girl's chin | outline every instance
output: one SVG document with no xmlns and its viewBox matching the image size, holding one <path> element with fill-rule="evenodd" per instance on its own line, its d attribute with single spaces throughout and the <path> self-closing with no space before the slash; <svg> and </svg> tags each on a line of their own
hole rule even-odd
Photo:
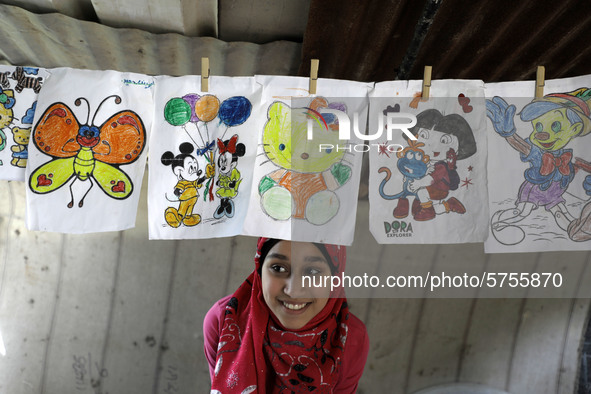
<svg viewBox="0 0 591 394">
<path fill-rule="evenodd" d="M 280 322 L 286 329 L 291 330 L 297 330 L 303 327 L 307 324 L 309 320 L 307 319 L 282 318 L 284 319 L 279 319 Z"/>
</svg>

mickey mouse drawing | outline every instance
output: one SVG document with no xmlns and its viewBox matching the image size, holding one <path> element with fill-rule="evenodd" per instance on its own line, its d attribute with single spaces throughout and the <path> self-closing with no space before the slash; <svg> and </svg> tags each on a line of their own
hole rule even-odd
<svg viewBox="0 0 591 394">
<path fill-rule="evenodd" d="M 172 227 L 177 228 L 182 224 L 186 226 L 195 226 L 201 222 L 201 216 L 192 212 L 199 196 L 198 189 L 202 187 L 205 180 L 214 176 L 215 172 L 215 166 L 209 163 L 206 168 L 206 176 L 200 177 L 202 173 L 200 169 L 196 158 L 192 155 L 194 148 L 191 143 L 185 142 L 179 146 L 180 153 L 177 155 L 169 151 L 165 152 L 161 158 L 161 163 L 167 166 L 170 165 L 178 180 L 174 190 L 174 194 L 178 199 L 169 201 L 179 201 L 178 208 L 168 207 L 165 211 L 165 219 L 167 224 Z"/>
</svg>

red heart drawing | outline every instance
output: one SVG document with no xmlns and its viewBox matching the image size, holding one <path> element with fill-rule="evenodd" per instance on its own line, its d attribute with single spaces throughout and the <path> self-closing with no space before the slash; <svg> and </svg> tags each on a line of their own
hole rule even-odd
<svg viewBox="0 0 591 394">
<path fill-rule="evenodd" d="M 48 186 L 52 184 L 52 180 L 48 178 L 45 174 L 42 174 L 38 176 L 37 181 L 37 187 L 42 186 Z"/>
<path fill-rule="evenodd" d="M 470 99 L 466 97 L 465 96 L 465 95 L 461 93 L 461 94 L 458 95 L 458 102 L 462 107 L 463 111 L 466 113 L 470 113 L 473 109 L 473 107 L 469 105 L 470 101 Z"/>
<path fill-rule="evenodd" d="M 112 186 L 111 190 L 116 193 L 120 192 L 121 193 L 125 192 L 125 183 L 122 181 L 118 181 L 116 185 Z"/>
</svg>

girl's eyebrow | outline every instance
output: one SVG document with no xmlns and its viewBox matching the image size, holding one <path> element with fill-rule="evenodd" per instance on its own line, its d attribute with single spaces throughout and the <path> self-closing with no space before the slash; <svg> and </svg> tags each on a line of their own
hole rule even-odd
<svg viewBox="0 0 591 394">
<path fill-rule="evenodd" d="M 307 256 L 305 259 L 306 262 L 324 262 L 328 263 L 324 257 L 320 256 Z"/>
<path fill-rule="evenodd" d="M 267 258 L 273 258 L 286 261 L 289 261 L 289 258 L 285 255 L 276 252 L 268 254 Z"/>
</svg>

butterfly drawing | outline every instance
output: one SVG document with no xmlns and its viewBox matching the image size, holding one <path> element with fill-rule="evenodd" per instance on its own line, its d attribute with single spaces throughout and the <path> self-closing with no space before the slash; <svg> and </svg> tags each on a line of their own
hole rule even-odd
<svg viewBox="0 0 591 394">
<path fill-rule="evenodd" d="M 79 208 L 83 206 L 84 199 L 96 182 L 103 192 L 113 199 L 125 199 L 133 192 L 133 183 L 126 173 L 119 168 L 120 165 L 133 163 L 141 154 L 145 145 L 146 134 L 144 125 L 140 117 L 132 110 L 124 110 L 113 115 L 98 127 L 93 124 L 102 104 L 113 97 L 116 104 L 121 104 L 121 98 L 115 94 L 104 99 L 98 107 L 91 122 L 87 121 L 90 116 L 90 103 L 84 98 L 75 99 L 75 105 L 80 106 L 83 101 L 87 104 L 88 114 L 86 124 L 81 124 L 68 106 L 60 102 L 54 103 L 47 108 L 34 128 L 32 138 L 35 145 L 41 152 L 52 157 L 52 160 L 42 165 L 33 171 L 29 179 L 29 186 L 34 193 L 43 194 L 55 191 L 73 179 L 69 186 L 71 199 L 67 206 L 72 209 L 74 203 L 74 192 L 72 187 L 77 180 L 83 183 L 88 180 L 90 184 L 78 204 Z"/>
</svg>

